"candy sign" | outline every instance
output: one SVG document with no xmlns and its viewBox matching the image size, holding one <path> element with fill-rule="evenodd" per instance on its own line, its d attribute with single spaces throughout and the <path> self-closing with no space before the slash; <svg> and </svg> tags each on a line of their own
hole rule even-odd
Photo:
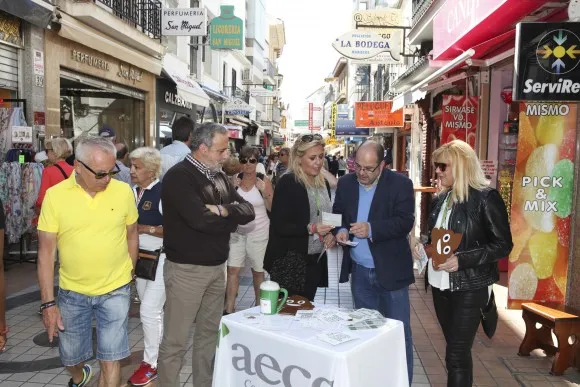
<svg viewBox="0 0 580 387">
<path fill-rule="evenodd" d="M 571 217 L 573 203 L 577 108 L 575 104 L 556 103 L 552 104 L 521 103 L 518 144 L 511 209 L 511 220 L 510 224 L 514 246 L 509 258 L 508 273 L 508 307 L 517 309 L 523 301 L 533 301 L 565 302 L 566 291 Z"/>
<path fill-rule="evenodd" d="M 469 97 L 457 95 L 443 95 L 442 118 L 442 124 L 441 143 L 444 144 L 457 139 L 467 142 L 473 149 L 475 146 L 476 130 L 478 115 L 478 97 Z"/>
</svg>

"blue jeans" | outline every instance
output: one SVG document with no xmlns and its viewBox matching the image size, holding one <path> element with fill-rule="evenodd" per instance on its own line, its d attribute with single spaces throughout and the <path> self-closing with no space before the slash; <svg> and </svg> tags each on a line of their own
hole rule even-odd
<svg viewBox="0 0 580 387">
<path fill-rule="evenodd" d="M 66 366 L 74 366 L 89 360 L 93 356 L 92 333 L 92 326 L 93 316 L 96 320 L 97 342 L 97 359 L 104 361 L 117 361 L 129 356 L 130 352 L 128 338 L 128 315 L 130 303 L 130 285 L 125 285 L 104 295 L 96 296 L 89 296 L 63 289 L 59 289 L 57 302 L 59 307 L 64 327 L 64 331 L 59 332 L 59 350 L 62 363 Z"/>
<path fill-rule="evenodd" d="M 413 376 L 413 350 L 412 335 L 410 321 L 410 309 L 409 292 L 407 287 L 392 291 L 385 290 L 379 283 L 376 277 L 375 269 L 370 269 L 353 262 L 351 281 L 351 289 L 355 306 L 356 309 L 363 308 L 378 310 L 384 317 L 401 321 L 404 325 L 407 364 L 409 381 L 409 385 L 411 385 Z"/>
</svg>

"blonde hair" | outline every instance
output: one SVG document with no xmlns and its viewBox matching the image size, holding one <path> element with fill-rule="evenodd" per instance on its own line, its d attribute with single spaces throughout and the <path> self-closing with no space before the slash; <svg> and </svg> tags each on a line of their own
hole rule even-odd
<svg viewBox="0 0 580 387">
<path fill-rule="evenodd" d="M 314 177 L 313 184 L 309 181 L 307 176 L 300 165 L 300 160 L 309 149 L 318 146 L 322 146 L 324 150 L 325 143 L 323 139 L 313 139 L 313 141 L 308 142 L 302 141 L 302 137 L 299 137 L 295 142 L 290 151 L 289 171 L 294 173 L 297 181 L 301 182 L 306 187 L 310 187 L 321 188 L 326 187 L 325 179 L 322 173 L 320 173 Z"/>
<path fill-rule="evenodd" d="M 45 142 L 45 147 L 52 147 L 53 152 L 54 152 L 57 159 L 65 159 L 71 155 L 73 148 L 71 143 L 68 139 L 61 137 L 56 137 L 58 138 L 53 138 Z"/>
<path fill-rule="evenodd" d="M 482 169 L 478 158 L 475 152 L 470 145 L 463 141 L 459 140 L 455 140 L 443 145 L 433 152 L 432 158 L 433 162 L 446 163 L 451 170 L 454 180 L 452 188 L 445 188 L 444 191 L 451 189 L 451 200 L 462 203 L 468 200 L 470 187 L 479 190 L 486 188 L 489 184 L 489 180 L 487 180 Z"/>
<path fill-rule="evenodd" d="M 137 159 L 142 161 L 145 169 L 150 171 L 154 173 L 154 178 L 158 178 L 161 174 L 162 169 L 161 166 L 161 156 L 160 152 L 156 148 L 150 147 L 141 147 L 132 151 L 128 157 L 132 160 Z"/>
</svg>

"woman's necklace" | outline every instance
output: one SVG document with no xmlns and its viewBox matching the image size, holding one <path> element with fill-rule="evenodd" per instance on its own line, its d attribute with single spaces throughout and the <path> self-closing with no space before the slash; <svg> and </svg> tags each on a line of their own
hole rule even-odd
<svg viewBox="0 0 580 387">
<path fill-rule="evenodd" d="M 243 179 L 240 185 L 241 185 L 242 189 L 247 192 L 248 191 L 254 187 L 256 181 L 254 178 L 252 182 L 246 181 L 248 180 Z"/>
</svg>

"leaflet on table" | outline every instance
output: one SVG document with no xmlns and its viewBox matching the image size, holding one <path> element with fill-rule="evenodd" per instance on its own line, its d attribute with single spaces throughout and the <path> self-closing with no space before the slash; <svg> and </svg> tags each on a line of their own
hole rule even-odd
<svg viewBox="0 0 580 387">
<path fill-rule="evenodd" d="M 348 329 L 354 331 L 359 330 L 363 330 L 376 329 L 380 328 L 386 324 L 387 320 L 383 317 L 384 318 L 374 318 L 366 319 L 352 323 L 348 325 Z"/>
<path fill-rule="evenodd" d="M 336 345 L 358 339 L 358 337 L 349 334 L 344 332 L 326 332 L 317 336 L 318 339 L 322 341 L 332 345 Z"/>
<path fill-rule="evenodd" d="M 342 215 L 325 212 L 322 212 L 322 218 L 321 220 L 324 225 L 330 225 L 336 227 L 341 227 L 342 225 Z"/>
</svg>

